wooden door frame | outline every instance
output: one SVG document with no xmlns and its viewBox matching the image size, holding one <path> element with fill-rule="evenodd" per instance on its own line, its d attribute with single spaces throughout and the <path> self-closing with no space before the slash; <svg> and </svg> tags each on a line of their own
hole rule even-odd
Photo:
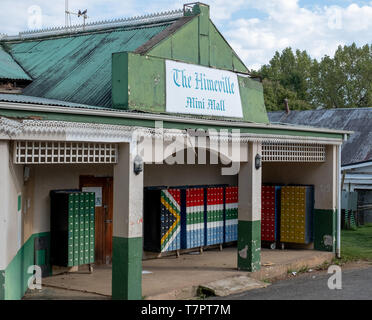
<svg viewBox="0 0 372 320">
<path fill-rule="evenodd" d="M 103 205 L 107 205 L 108 215 L 109 217 L 107 217 L 107 212 L 103 220 L 102 229 L 101 231 L 103 239 L 102 257 L 102 261 L 98 260 L 104 264 L 112 264 L 112 246 L 113 224 L 113 177 L 108 176 L 106 177 L 97 177 L 90 175 L 79 175 L 79 188 L 81 189 L 84 187 L 91 187 L 99 185 L 103 187 L 102 202 L 103 210 L 105 210 Z M 109 232 L 107 232 L 107 228 L 108 224 L 104 220 L 111 220 L 111 237 Z M 97 224 L 96 227 L 96 238 L 98 234 L 97 231 Z M 109 256 L 109 261 L 105 260 Z M 112 219 L 108 219 L 110 216 Z"/>
</svg>

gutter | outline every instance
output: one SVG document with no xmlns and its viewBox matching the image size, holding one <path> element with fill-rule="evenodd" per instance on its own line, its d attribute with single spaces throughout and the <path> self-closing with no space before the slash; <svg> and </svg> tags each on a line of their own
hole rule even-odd
<svg viewBox="0 0 372 320">
<path fill-rule="evenodd" d="M 342 153 L 342 145 L 338 146 L 338 195 L 338 199 L 337 230 L 337 243 L 336 254 L 337 258 L 341 259 L 341 204 L 342 184 L 342 163 L 341 159 Z M 347 136 L 345 133 L 343 141 L 347 141 Z"/>
<path fill-rule="evenodd" d="M 372 162 L 370 159 L 369 161 L 361 162 L 359 163 L 346 165 L 342 166 L 342 171 L 346 171 L 355 169 L 359 169 L 360 168 L 372 166 Z"/>
<path fill-rule="evenodd" d="M 74 108 L 49 105 L 16 103 L 0 102 L 0 109 L 37 112 L 69 114 L 90 116 L 109 117 L 133 119 L 157 121 L 173 122 L 189 124 L 212 125 L 228 127 L 253 128 L 273 129 L 293 131 L 301 131 L 319 133 L 326 133 L 347 135 L 351 135 L 353 131 L 346 131 L 297 126 L 264 124 L 242 122 L 238 121 L 235 122 L 229 121 L 204 119 L 179 117 L 162 114 L 139 113 L 135 113 L 123 111 L 99 109 L 100 110 L 90 109 Z"/>
</svg>

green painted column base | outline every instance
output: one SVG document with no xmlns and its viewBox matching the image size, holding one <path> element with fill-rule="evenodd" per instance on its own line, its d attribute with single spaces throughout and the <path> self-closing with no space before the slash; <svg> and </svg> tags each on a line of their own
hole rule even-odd
<svg viewBox="0 0 372 320">
<path fill-rule="evenodd" d="M 0 271 L 0 301 L 3 300 L 5 300 L 5 271 Z"/>
<path fill-rule="evenodd" d="M 113 247 L 112 270 L 112 299 L 117 300 L 141 300 L 142 298 L 142 238 L 129 238 L 113 237 Z"/>
<path fill-rule="evenodd" d="M 252 272 L 260 270 L 261 264 L 261 221 L 238 221 L 238 269 L 241 270 Z"/>
<path fill-rule="evenodd" d="M 337 215 L 335 210 L 330 210 L 314 209 L 314 249 L 321 251 L 336 252 L 336 233 L 337 219 Z"/>
<path fill-rule="evenodd" d="M 28 272 L 28 267 L 35 265 L 35 238 L 40 237 L 50 237 L 50 232 L 45 233 L 33 234 L 23 245 L 18 251 L 9 264 L 6 268 L 4 275 L 4 283 L 5 283 L 3 291 L 4 291 L 3 295 L 5 300 L 18 300 L 22 299 L 28 288 L 28 281 L 31 276 Z M 44 262 L 48 262 L 46 261 L 49 260 L 49 255 L 44 257 Z M 0 290 L 0 298 L 1 296 L 1 288 Z M 0 285 L 2 280 L 0 278 Z"/>
</svg>

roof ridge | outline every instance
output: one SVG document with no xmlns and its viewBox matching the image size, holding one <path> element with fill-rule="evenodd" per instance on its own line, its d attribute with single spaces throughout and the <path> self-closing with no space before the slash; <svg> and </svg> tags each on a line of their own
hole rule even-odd
<svg viewBox="0 0 372 320">
<path fill-rule="evenodd" d="M 0 40 L 21 40 L 40 37 L 41 36 L 53 36 L 65 34 L 72 34 L 81 32 L 85 32 L 109 29 L 121 27 L 127 27 L 139 25 L 171 21 L 183 17 L 183 8 L 178 10 L 174 10 L 150 14 L 147 14 L 133 17 L 96 21 L 85 24 L 80 24 L 67 27 L 66 26 L 46 28 L 37 30 L 24 31 L 15 36 L 9 36 L 5 34 L 0 34 Z"/>
<path fill-rule="evenodd" d="M 347 111 L 366 110 L 371 109 L 372 111 L 372 106 L 370 107 L 351 107 L 329 108 L 316 109 L 302 110 L 291 110 L 291 112 L 315 112 L 334 111 Z M 268 111 L 268 113 L 284 113 L 287 111 L 283 110 L 277 110 L 273 111 Z"/>
</svg>

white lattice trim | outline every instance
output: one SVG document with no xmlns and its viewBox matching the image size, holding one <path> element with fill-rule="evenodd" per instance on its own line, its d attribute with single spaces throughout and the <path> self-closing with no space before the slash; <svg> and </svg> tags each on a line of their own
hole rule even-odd
<svg viewBox="0 0 372 320">
<path fill-rule="evenodd" d="M 116 144 L 94 143 L 71 142 L 29 141 L 18 141 L 14 143 L 14 163 L 19 164 L 78 164 L 101 163 L 117 163 L 118 155 L 118 147 Z"/>
<path fill-rule="evenodd" d="M 150 137 L 167 141 L 173 140 L 176 137 L 189 137 L 187 130 L 167 129 L 162 130 L 158 129 L 129 126 L 87 123 L 82 123 L 59 121 L 31 120 L 16 121 L 4 118 L 0 118 L 0 134 L 4 134 L 12 140 L 18 140 L 45 141 L 49 140 L 60 141 L 81 141 L 90 142 L 113 143 L 131 142 L 141 137 Z M 312 137 L 264 134 L 232 133 L 211 131 L 207 130 L 200 136 L 206 136 L 212 141 L 228 141 L 244 143 L 251 142 L 257 142 L 279 144 L 283 143 L 317 145 L 342 145 L 342 139 L 316 137 Z M 191 137 L 196 135 L 191 133 Z"/>
<path fill-rule="evenodd" d="M 262 144 L 262 158 L 263 162 L 325 162 L 326 158 L 325 145 L 315 144 L 284 143 L 272 143 L 266 142 Z"/>
<path fill-rule="evenodd" d="M 21 133 L 22 132 L 21 127 L 21 125 L 19 121 L 12 120 L 5 118 L 0 118 L 0 133 L 3 133 L 10 136 L 13 135 L 17 135 Z"/>
</svg>

